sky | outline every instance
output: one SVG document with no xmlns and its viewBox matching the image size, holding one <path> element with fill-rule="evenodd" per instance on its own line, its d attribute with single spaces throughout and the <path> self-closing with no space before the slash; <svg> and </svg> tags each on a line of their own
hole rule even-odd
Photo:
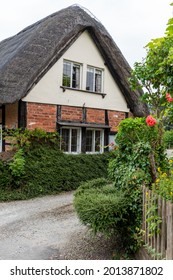
<svg viewBox="0 0 173 280">
<path fill-rule="evenodd" d="M 173 7 L 169 5 L 173 0 L 5 0 L 1 0 L 0 17 L 0 41 L 14 35 L 26 27 L 47 16 L 55 12 L 74 4 L 78 4 L 88 9 L 105 27 L 122 52 L 124 56 L 131 66 L 133 68 L 134 63 L 142 61 L 146 54 L 145 47 L 152 39 L 164 36 L 165 29 L 169 18 L 173 17 Z"/>
</svg>

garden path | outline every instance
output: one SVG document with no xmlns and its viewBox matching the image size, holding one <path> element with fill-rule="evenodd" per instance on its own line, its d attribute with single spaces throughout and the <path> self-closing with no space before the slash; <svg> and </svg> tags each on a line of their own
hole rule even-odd
<svg viewBox="0 0 173 280">
<path fill-rule="evenodd" d="M 24 201 L 19 201 L 0 203 L 0 260 L 31 260 L 64 259 L 70 260 L 77 259 L 81 259 L 85 260 L 90 259 L 112 259 L 112 256 L 116 243 L 115 239 L 109 240 L 105 239 L 102 235 L 92 236 L 86 227 L 81 224 L 76 215 L 72 204 L 73 198 L 73 192 L 69 192 L 53 196 L 47 196 Z"/>
</svg>

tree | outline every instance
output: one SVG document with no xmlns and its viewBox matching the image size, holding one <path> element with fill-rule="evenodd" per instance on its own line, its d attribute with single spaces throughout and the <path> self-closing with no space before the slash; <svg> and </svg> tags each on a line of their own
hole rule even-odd
<svg viewBox="0 0 173 280">
<path fill-rule="evenodd" d="M 157 125 L 158 129 L 158 137 L 157 141 L 152 146 L 153 151 L 150 155 L 151 172 L 152 172 L 153 181 L 156 179 L 157 175 L 156 173 L 154 152 L 159 148 L 163 147 L 163 141 L 164 125 L 165 119 L 168 123 L 171 118 L 173 119 L 173 18 L 169 18 L 168 22 L 164 37 L 151 40 L 152 41 L 147 44 L 146 49 L 147 53 L 145 59 L 141 62 L 136 62 L 134 65 L 134 69 L 132 72 L 132 77 L 130 80 L 131 85 L 133 89 L 141 88 L 144 92 L 143 96 L 141 97 L 143 101 L 149 105 L 150 113 L 154 116 L 150 116 L 146 119 L 147 125 L 152 126 Z M 162 149 L 162 150 L 164 154 L 164 149 Z M 173 3 L 170 5 L 173 6 Z"/>
<path fill-rule="evenodd" d="M 168 22 L 164 37 L 154 39 L 149 42 L 146 47 L 147 54 L 145 59 L 141 62 L 136 62 L 134 65 L 134 69 L 132 72 L 132 77 L 130 81 L 133 88 L 143 88 L 144 94 L 141 99 L 148 104 L 151 112 L 159 121 L 162 121 L 164 116 L 169 115 L 173 108 L 172 104 L 173 104 L 173 48 L 173 17 Z M 171 5 L 173 6 L 173 2 Z"/>
</svg>

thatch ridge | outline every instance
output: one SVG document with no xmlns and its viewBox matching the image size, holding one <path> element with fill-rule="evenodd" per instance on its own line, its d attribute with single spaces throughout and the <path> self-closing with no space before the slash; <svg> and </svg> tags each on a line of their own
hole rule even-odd
<svg viewBox="0 0 173 280">
<path fill-rule="evenodd" d="M 131 68 L 110 35 L 102 24 L 83 9 L 77 5 L 73 5 L 50 15 L 43 19 L 27 27 L 14 36 L 11 37 L 0 42 L 0 104 L 13 103 L 19 100 L 25 96 L 28 92 L 62 55 L 84 30 L 88 30 L 100 51 L 106 63 L 116 82 L 120 88 L 125 98 L 130 109 L 134 115 L 139 116 L 147 115 L 147 107 L 139 101 L 139 96 L 143 93 L 139 91 L 132 92 L 129 86 L 128 78 L 130 77 Z"/>
</svg>

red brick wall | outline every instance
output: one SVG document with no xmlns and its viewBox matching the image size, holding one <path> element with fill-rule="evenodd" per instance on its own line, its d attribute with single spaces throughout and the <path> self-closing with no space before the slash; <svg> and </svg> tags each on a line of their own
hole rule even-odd
<svg viewBox="0 0 173 280">
<path fill-rule="evenodd" d="M 109 124 L 111 127 L 111 131 L 113 132 L 117 132 L 118 128 L 118 124 L 124 119 L 125 119 L 125 114 L 124 112 L 112 111 L 108 111 L 108 114 Z"/>
<path fill-rule="evenodd" d="M 77 121 L 81 122 L 82 120 L 82 108 L 80 107 L 65 106 L 61 106 L 61 120 L 66 121 Z M 91 123 L 105 124 L 105 111 L 104 109 L 86 108 L 86 122 Z M 108 113 L 109 124 L 111 127 L 111 131 L 113 132 L 117 132 L 117 127 L 120 121 L 124 119 L 125 118 L 125 114 L 124 112 L 114 111 L 109 110 Z"/>
<path fill-rule="evenodd" d="M 44 104 L 36 103 L 27 103 L 27 129 L 31 129 L 40 128 L 48 132 L 51 132 L 56 131 L 56 124 L 57 106 L 55 105 Z"/>
<path fill-rule="evenodd" d="M 27 103 L 27 128 L 30 129 L 38 128 L 38 127 L 45 130 L 49 132 L 57 130 L 56 129 L 56 125 L 57 107 L 56 105 L 52 105 L 35 103 Z M 61 107 L 61 120 L 64 121 L 75 121 L 82 122 L 82 107 L 62 106 Z M 105 124 L 105 110 L 103 109 L 86 108 L 86 122 L 91 123 Z M 125 113 L 116 111 L 109 110 L 108 112 L 109 126 L 111 126 L 111 131 L 116 133 L 118 125 L 121 120 L 125 119 Z"/>
<path fill-rule="evenodd" d="M 87 108 L 86 121 L 90 123 L 94 123 L 105 124 L 105 110 L 91 108 Z"/>
<path fill-rule="evenodd" d="M 82 120 L 82 108 L 80 107 L 63 106 L 62 106 L 61 109 L 61 120 L 65 121 L 69 120 L 67 121 L 77 121 L 81 122 Z"/>
</svg>

